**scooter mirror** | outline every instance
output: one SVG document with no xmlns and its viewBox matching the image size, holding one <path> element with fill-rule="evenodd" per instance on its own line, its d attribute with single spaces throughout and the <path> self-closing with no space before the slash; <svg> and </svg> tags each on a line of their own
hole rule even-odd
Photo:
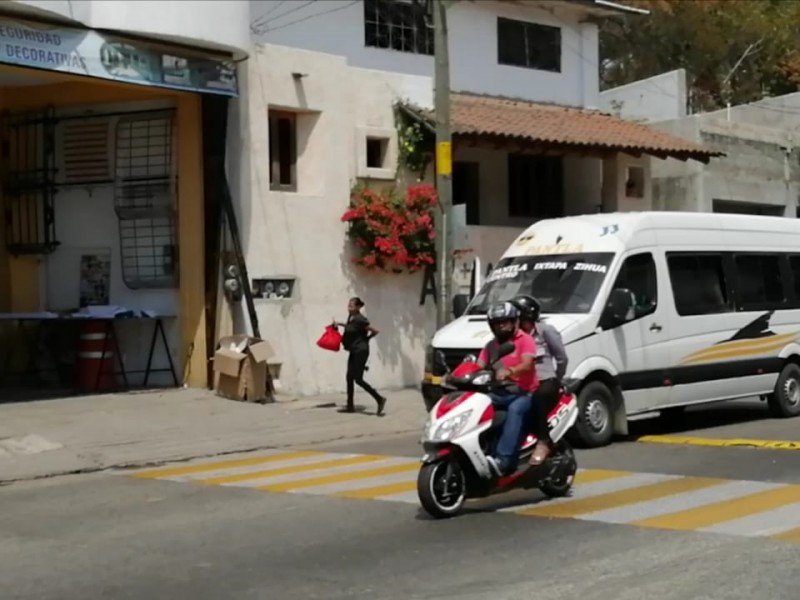
<svg viewBox="0 0 800 600">
<path fill-rule="evenodd" d="M 473 354 L 469 354 L 467 355 L 466 355 L 463 361 L 463 362 L 468 363 L 476 363 L 477 361 L 477 357 Z"/>
</svg>

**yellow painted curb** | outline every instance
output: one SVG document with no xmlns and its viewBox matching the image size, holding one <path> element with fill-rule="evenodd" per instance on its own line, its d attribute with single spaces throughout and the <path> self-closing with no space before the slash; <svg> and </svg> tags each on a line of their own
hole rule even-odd
<svg viewBox="0 0 800 600">
<path fill-rule="evenodd" d="M 777 450 L 800 450 L 800 441 L 760 440 L 735 438 L 737 439 L 724 439 L 706 438 L 682 436 L 670 436 L 648 435 L 639 437 L 634 439 L 635 442 L 681 445 L 687 445 L 711 447 L 744 447 Z"/>
</svg>

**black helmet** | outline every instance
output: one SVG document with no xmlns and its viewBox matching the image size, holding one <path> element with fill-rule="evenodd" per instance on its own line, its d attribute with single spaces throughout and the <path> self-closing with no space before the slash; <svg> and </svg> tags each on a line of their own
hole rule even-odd
<svg viewBox="0 0 800 600">
<path fill-rule="evenodd" d="M 520 317 L 520 312 L 516 305 L 511 302 L 500 302 L 491 306 L 487 312 L 488 323 L 495 337 L 500 343 L 504 343 L 512 338 L 515 332 L 515 329 L 509 332 L 500 331 L 495 327 L 500 323 L 510 321 L 517 325 Z"/>
<path fill-rule="evenodd" d="M 540 316 L 541 308 L 539 301 L 533 297 L 528 295 L 520 295 L 513 298 L 510 302 L 514 304 L 518 309 L 520 314 L 520 319 L 526 321 L 537 322 Z"/>
</svg>

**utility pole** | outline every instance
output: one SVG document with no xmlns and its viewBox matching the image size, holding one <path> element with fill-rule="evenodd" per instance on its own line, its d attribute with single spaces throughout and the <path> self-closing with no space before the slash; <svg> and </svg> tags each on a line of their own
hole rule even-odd
<svg viewBox="0 0 800 600">
<path fill-rule="evenodd" d="M 434 35 L 435 74 L 434 79 L 436 134 L 436 187 L 440 205 L 437 227 L 437 263 L 439 278 L 439 299 L 437 303 L 437 330 L 447 324 L 451 307 L 452 268 L 451 254 L 452 184 L 452 151 L 450 121 L 450 82 L 447 19 L 446 11 L 453 0 L 432 0 Z"/>
</svg>

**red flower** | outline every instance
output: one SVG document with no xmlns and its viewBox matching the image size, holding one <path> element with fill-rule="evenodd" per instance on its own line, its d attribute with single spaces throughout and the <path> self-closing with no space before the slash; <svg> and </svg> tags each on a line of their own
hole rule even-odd
<svg viewBox="0 0 800 600">
<path fill-rule="evenodd" d="M 397 251 L 394 257 L 394 261 L 399 264 L 403 265 L 409 263 L 409 255 L 405 248 Z"/>
<path fill-rule="evenodd" d="M 342 215 L 341 220 L 349 224 L 348 234 L 359 252 L 353 262 L 371 270 L 383 270 L 391 272 L 414 271 L 433 263 L 435 231 L 432 211 L 438 200 L 435 188 L 429 184 L 412 185 L 405 190 L 405 197 L 398 197 L 394 192 L 384 195 L 363 187 L 352 189 L 349 209 Z"/>
</svg>

